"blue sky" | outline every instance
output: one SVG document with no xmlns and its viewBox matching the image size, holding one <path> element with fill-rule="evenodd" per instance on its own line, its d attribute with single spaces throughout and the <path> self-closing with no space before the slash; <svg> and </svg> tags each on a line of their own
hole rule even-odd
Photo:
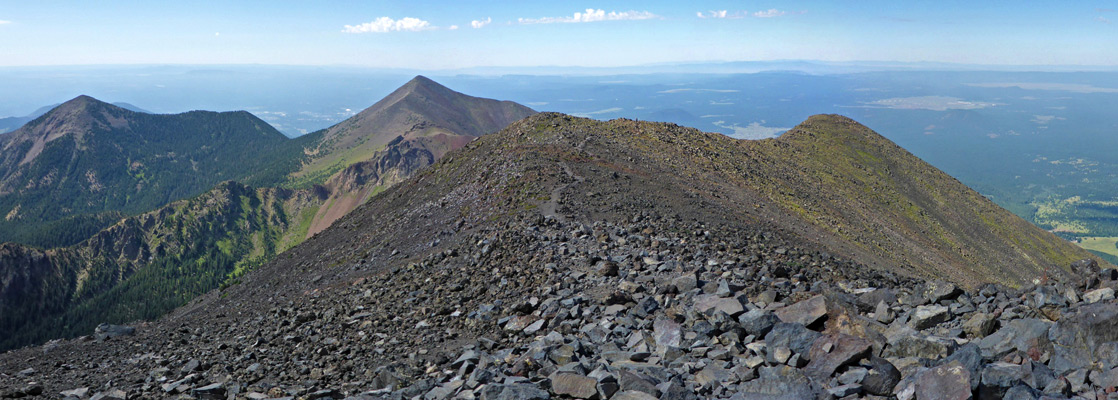
<svg viewBox="0 0 1118 400">
<path fill-rule="evenodd" d="M 1118 65 L 1118 4 L 1111 2 L 1054 1 L 1048 2 L 994 1 L 729 1 L 658 2 L 396 1 L 50 1 L 0 0 L 0 66 L 115 64 L 247 64 L 342 65 L 418 69 L 448 69 L 481 66 L 624 66 L 679 62 L 786 60 L 937 62 L 1012 65 Z"/>
</svg>

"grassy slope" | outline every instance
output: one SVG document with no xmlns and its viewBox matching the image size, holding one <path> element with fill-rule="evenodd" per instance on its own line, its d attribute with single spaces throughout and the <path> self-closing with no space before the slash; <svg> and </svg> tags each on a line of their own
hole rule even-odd
<svg viewBox="0 0 1118 400">
<path fill-rule="evenodd" d="M 988 281 L 1020 286 L 1047 273 L 1060 275 L 1071 261 L 1093 257 L 1089 253 L 1013 215 L 864 126 L 841 116 L 814 116 L 780 138 L 757 141 L 738 141 L 724 136 L 670 125 L 622 120 L 598 122 L 551 115 L 547 121 L 536 120 L 536 130 L 544 136 L 558 132 L 592 132 L 593 140 L 608 140 L 625 149 L 616 152 L 634 159 L 624 167 L 675 180 L 678 187 L 708 195 L 728 213 L 746 219 L 777 221 L 807 239 L 878 268 L 897 269 L 919 276 L 944 278 L 970 287 Z"/>
</svg>

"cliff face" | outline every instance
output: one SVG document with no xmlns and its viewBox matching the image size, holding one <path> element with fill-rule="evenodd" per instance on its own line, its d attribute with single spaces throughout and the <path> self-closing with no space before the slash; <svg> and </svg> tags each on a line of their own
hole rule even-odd
<svg viewBox="0 0 1118 400">
<path fill-rule="evenodd" d="M 315 216 L 311 227 L 307 233 L 308 237 L 317 233 L 328 227 L 337 220 L 365 202 L 368 198 L 405 179 L 420 169 L 434 163 L 437 155 L 428 148 L 430 141 L 425 138 L 406 140 L 401 136 L 388 144 L 385 149 L 374 154 L 370 160 L 352 164 L 333 176 L 324 186 L 329 194 Z"/>
</svg>

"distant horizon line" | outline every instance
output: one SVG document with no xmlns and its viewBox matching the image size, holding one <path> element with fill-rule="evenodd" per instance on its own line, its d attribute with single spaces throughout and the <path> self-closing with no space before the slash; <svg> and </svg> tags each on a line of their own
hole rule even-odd
<svg viewBox="0 0 1118 400">
<path fill-rule="evenodd" d="M 743 66 L 768 66 L 777 68 L 739 72 L 744 73 L 789 70 L 779 68 L 778 64 L 797 64 L 821 67 L 831 67 L 864 70 L 851 72 L 863 72 L 879 70 L 895 70 L 922 71 L 924 67 L 934 71 L 965 71 L 969 72 L 992 71 L 1037 72 L 1118 72 L 1118 65 L 1056 64 L 987 64 L 934 61 L 903 61 L 869 60 L 839 61 L 804 59 L 780 59 L 776 60 L 745 60 L 683 61 L 611 66 L 558 65 L 508 66 L 497 65 L 444 68 L 393 67 L 350 64 L 219 63 L 128 63 L 110 64 L 102 63 L 80 64 L 6 65 L 0 65 L 0 70 L 68 68 L 142 68 L 165 67 L 263 67 L 359 69 L 371 71 L 405 73 L 460 73 L 468 71 L 569 70 L 576 72 L 598 71 L 651 70 L 669 68 L 724 67 Z M 708 73 L 736 73 L 732 71 L 712 71 Z M 671 72 L 667 71 L 652 71 L 648 73 Z M 831 73 L 840 73 L 848 71 L 834 71 Z M 702 71 L 690 71 L 695 74 Z"/>
</svg>

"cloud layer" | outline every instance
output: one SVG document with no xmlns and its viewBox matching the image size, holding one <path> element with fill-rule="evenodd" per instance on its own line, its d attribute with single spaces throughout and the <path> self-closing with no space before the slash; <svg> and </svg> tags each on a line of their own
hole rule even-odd
<svg viewBox="0 0 1118 400">
<path fill-rule="evenodd" d="M 481 28 L 491 23 L 492 22 L 492 18 L 490 17 L 483 21 L 481 20 L 475 20 L 471 21 L 471 27 L 477 29 L 477 28 Z"/>
<path fill-rule="evenodd" d="M 726 10 L 714 10 L 706 12 L 696 12 L 697 17 L 703 19 L 738 19 L 750 16 L 757 18 L 771 18 L 789 15 L 804 14 L 804 11 L 792 12 L 776 9 L 770 9 L 766 10 L 756 11 L 751 13 L 745 10 L 733 12 Z"/>
<path fill-rule="evenodd" d="M 9 24 L 11 23 L 11 21 L 5 20 L 0 20 L 0 25 Z"/>
<path fill-rule="evenodd" d="M 775 9 L 771 9 L 767 10 L 759 11 L 753 13 L 752 16 L 760 18 L 769 18 L 782 16 L 788 14 L 788 12 Z"/>
<path fill-rule="evenodd" d="M 373 21 L 357 25 L 344 25 L 343 33 L 384 33 L 398 31 L 420 31 L 434 29 L 428 21 L 410 17 L 406 17 L 398 20 L 395 20 L 389 17 L 380 17 Z"/>
<path fill-rule="evenodd" d="M 569 17 L 518 18 L 518 23 L 523 24 L 576 23 L 629 20 L 643 20 L 659 18 L 657 15 L 647 11 L 628 11 L 620 12 L 612 11 L 607 13 L 601 9 L 594 9 L 590 8 L 585 10 L 585 12 L 576 12 Z"/>
</svg>

